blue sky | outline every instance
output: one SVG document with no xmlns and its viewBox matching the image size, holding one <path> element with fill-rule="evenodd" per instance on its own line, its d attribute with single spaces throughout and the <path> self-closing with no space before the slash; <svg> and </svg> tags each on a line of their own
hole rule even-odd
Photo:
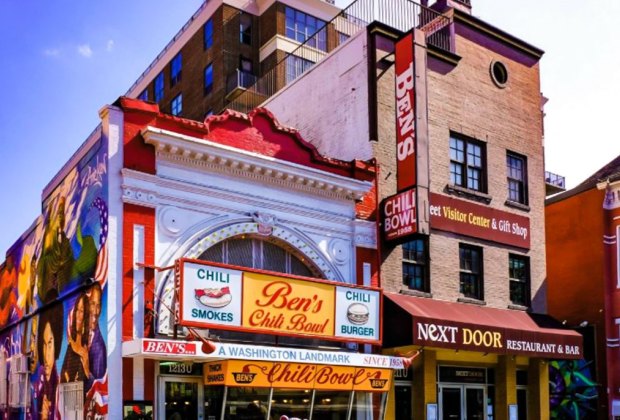
<svg viewBox="0 0 620 420">
<path fill-rule="evenodd" d="M 42 189 L 98 124 L 98 110 L 126 92 L 141 73 L 201 4 L 203 0 L 112 0 L 104 1 L 52 0 L 0 0 L 0 50 L 5 61 L 0 65 L 3 99 L 0 103 L 0 176 L 3 194 L 0 203 L 0 254 L 4 252 L 28 227 L 40 212 L 40 197 Z M 615 26 L 620 20 L 620 3 L 600 0 L 522 0 L 515 2 L 492 0 L 472 0 L 475 15 L 545 50 L 541 66 L 543 92 L 550 100 L 546 107 L 546 168 L 567 177 L 570 188 L 620 153 L 620 141 L 614 139 L 618 97 L 620 97 L 620 56 L 615 45 Z"/>
</svg>

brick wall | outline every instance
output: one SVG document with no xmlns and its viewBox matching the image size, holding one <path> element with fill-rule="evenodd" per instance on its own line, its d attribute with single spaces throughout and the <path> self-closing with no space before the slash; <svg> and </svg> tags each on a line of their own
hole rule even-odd
<svg viewBox="0 0 620 420">
<path fill-rule="evenodd" d="M 449 137 L 451 131 L 466 135 L 486 144 L 488 193 L 492 198 L 490 207 L 530 218 L 531 247 L 529 251 L 433 230 L 430 241 L 431 292 L 434 298 L 453 301 L 459 298 L 459 242 L 468 243 L 483 247 L 484 269 L 484 301 L 490 307 L 505 308 L 509 305 L 508 253 L 524 254 L 530 257 L 533 307 L 539 311 L 544 311 L 546 298 L 543 283 L 545 279 L 544 194 L 544 164 L 543 159 L 541 103 L 538 65 L 528 66 L 495 53 L 489 49 L 458 35 L 456 41 L 457 53 L 462 59 L 450 72 L 427 72 L 428 89 L 430 192 L 442 193 L 449 182 Z M 394 75 L 392 66 L 387 72 L 378 74 L 379 141 L 373 145 L 380 164 L 379 192 L 381 199 L 395 193 L 395 162 Z M 529 212 L 504 205 L 507 198 L 506 159 L 507 150 L 527 156 L 529 199 Z M 402 281 L 400 247 L 385 245 L 383 251 L 382 282 L 387 290 L 400 290 Z M 498 88 L 492 81 L 489 70 L 492 60 L 501 60 L 508 68 L 509 80 L 505 89 Z"/>
</svg>

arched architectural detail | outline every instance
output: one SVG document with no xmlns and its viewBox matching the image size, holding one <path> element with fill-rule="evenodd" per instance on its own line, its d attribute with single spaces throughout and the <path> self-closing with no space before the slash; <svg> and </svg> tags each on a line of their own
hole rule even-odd
<svg viewBox="0 0 620 420">
<path fill-rule="evenodd" d="M 341 274 L 337 268 L 310 238 L 297 230 L 281 226 L 277 222 L 269 227 L 271 231 L 269 235 L 265 235 L 264 217 L 258 217 L 255 213 L 246 217 L 234 219 L 220 217 L 206 221 L 189 230 L 173 244 L 168 248 L 176 251 L 168 254 L 163 258 L 161 266 L 173 266 L 175 260 L 182 257 L 197 259 L 204 251 L 221 242 L 238 236 L 247 235 L 255 237 L 274 238 L 290 247 L 298 254 L 309 260 L 321 273 L 325 279 L 344 282 Z M 171 310 L 175 309 L 174 294 L 174 273 L 170 270 L 165 273 L 159 284 L 157 294 L 157 333 L 165 335 L 172 334 L 173 326 Z"/>
</svg>

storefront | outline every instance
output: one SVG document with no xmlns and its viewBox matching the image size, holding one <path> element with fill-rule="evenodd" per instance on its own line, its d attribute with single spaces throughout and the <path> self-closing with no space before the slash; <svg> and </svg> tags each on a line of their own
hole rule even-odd
<svg viewBox="0 0 620 420">
<path fill-rule="evenodd" d="M 180 259 L 175 266 L 175 272 L 178 308 L 176 322 L 179 329 L 186 328 L 188 332 L 185 339 L 137 339 L 123 343 L 123 358 L 155 361 L 156 398 L 150 405 L 157 418 L 174 419 L 177 412 L 184 418 L 211 419 L 245 419 L 286 418 L 313 419 L 385 418 L 387 398 L 392 385 L 393 369 L 403 369 L 408 362 L 404 358 L 347 351 L 346 346 L 338 350 L 320 349 L 316 341 L 349 343 L 349 349 L 358 348 L 357 343 L 379 345 L 381 338 L 381 316 L 382 294 L 380 289 L 285 275 L 195 260 Z M 218 342 L 209 338 L 207 330 L 212 331 L 273 335 L 294 340 L 305 347 L 269 346 L 230 342 Z M 126 400 L 125 407 L 130 412 L 136 404 Z M 148 412 L 149 407 L 137 408 Z"/>
<path fill-rule="evenodd" d="M 403 369 L 406 362 L 403 358 L 369 354 L 222 343 L 214 343 L 206 354 L 200 341 L 138 339 L 123 344 L 123 357 L 155 360 L 158 368 L 156 401 L 151 403 L 151 410 L 155 410 L 158 418 L 171 418 L 178 411 L 184 418 L 209 419 L 230 419 L 285 418 L 315 419 L 384 418 L 388 393 L 392 385 L 394 369 Z M 124 404 L 128 410 L 134 409 L 131 401 Z"/>
<path fill-rule="evenodd" d="M 396 373 L 394 415 L 397 419 L 411 418 L 410 411 L 415 417 L 441 419 L 508 419 L 545 418 L 544 413 L 548 413 L 549 389 L 549 361 L 556 359 L 580 359 L 583 352 L 581 335 L 573 331 L 561 329 L 550 317 L 519 311 L 490 308 L 389 293 L 385 293 L 386 300 L 384 318 L 385 332 L 384 345 L 388 353 L 401 354 L 420 352 L 410 369 Z"/>
</svg>

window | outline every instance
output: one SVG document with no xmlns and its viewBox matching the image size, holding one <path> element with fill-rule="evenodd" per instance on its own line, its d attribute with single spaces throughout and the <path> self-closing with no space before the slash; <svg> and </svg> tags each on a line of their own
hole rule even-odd
<svg viewBox="0 0 620 420">
<path fill-rule="evenodd" d="M 154 98 L 155 102 L 157 102 L 161 101 L 164 95 L 164 76 L 163 71 L 159 73 L 155 79 Z"/>
<path fill-rule="evenodd" d="M 213 87 L 213 68 L 212 64 L 210 64 L 205 68 L 204 73 L 204 94 L 207 94 L 211 92 Z"/>
<path fill-rule="evenodd" d="M 170 83 L 171 87 L 173 86 L 181 80 L 182 61 L 182 57 L 181 53 L 178 53 L 173 59 L 171 63 Z"/>
<path fill-rule="evenodd" d="M 59 384 L 58 407 L 62 414 L 62 418 L 77 419 L 81 419 L 84 412 L 84 381 L 64 383 Z"/>
<path fill-rule="evenodd" d="M 146 90 L 141 91 L 143 92 L 138 96 L 138 99 L 143 101 L 147 101 L 149 100 L 148 93 L 148 88 L 144 89 Z"/>
<path fill-rule="evenodd" d="M 417 290 L 423 292 L 429 292 L 428 282 L 427 255 L 427 241 L 421 238 L 407 242 L 402 245 L 403 257 L 402 265 L 403 271 L 403 283 L 411 289 Z"/>
<path fill-rule="evenodd" d="M 11 359 L 10 375 L 9 402 L 10 407 L 18 408 L 28 406 L 29 389 L 28 372 L 28 359 L 25 355 L 19 354 L 14 354 Z"/>
<path fill-rule="evenodd" d="M 460 275 L 460 291 L 465 297 L 479 300 L 483 300 L 483 292 L 482 253 L 482 249 L 478 247 L 463 244 L 459 244 Z"/>
<path fill-rule="evenodd" d="M 286 19 L 286 29 L 285 36 L 302 43 L 311 38 L 306 45 L 319 49 L 323 51 L 327 51 L 327 41 L 325 22 L 312 16 L 286 6 L 285 13 Z"/>
<path fill-rule="evenodd" d="M 350 35 L 341 32 L 337 32 L 338 36 L 338 45 L 340 45 L 347 41 L 350 37 Z"/>
<path fill-rule="evenodd" d="M 204 48 L 205 50 L 210 48 L 213 44 L 213 23 L 212 19 L 210 19 L 205 23 L 204 28 Z"/>
<path fill-rule="evenodd" d="M 508 192 L 508 200 L 514 202 L 526 205 L 528 204 L 527 189 L 527 174 L 526 157 L 510 152 L 507 152 L 507 170 Z"/>
<path fill-rule="evenodd" d="M 221 242 L 208 249 L 199 256 L 200 260 L 236 265 L 244 267 L 255 268 L 296 275 L 311 277 L 324 277 L 319 270 L 306 264 L 303 256 L 297 255 L 287 247 L 265 240 L 258 238 L 254 238 L 234 237 Z"/>
<path fill-rule="evenodd" d="M 509 254 L 509 268 L 510 290 L 510 300 L 513 304 L 523 306 L 529 306 L 530 302 L 530 279 L 529 258 L 524 256 Z"/>
<path fill-rule="evenodd" d="M 244 44 L 251 45 L 252 43 L 252 17 L 250 14 L 242 13 L 240 17 L 240 42 Z"/>
<path fill-rule="evenodd" d="M 178 94 L 171 102 L 171 114 L 177 116 L 181 114 L 182 112 L 182 94 Z"/>
<path fill-rule="evenodd" d="M 481 192 L 486 192 L 486 176 L 484 151 L 484 145 L 478 142 L 472 140 L 468 140 L 451 135 L 450 142 L 450 184 Z"/>
<path fill-rule="evenodd" d="M 247 58 L 244 57 L 240 57 L 240 70 L 247 73 L 253 73 L 253 64 L 251 60 Z"/>
<path fill-rule="evenodd" d="M 286 56 L 286 83 L 289 84 L 311 67 L 314 63 L 310 61 L 293 55 Z"/>
</svg>

